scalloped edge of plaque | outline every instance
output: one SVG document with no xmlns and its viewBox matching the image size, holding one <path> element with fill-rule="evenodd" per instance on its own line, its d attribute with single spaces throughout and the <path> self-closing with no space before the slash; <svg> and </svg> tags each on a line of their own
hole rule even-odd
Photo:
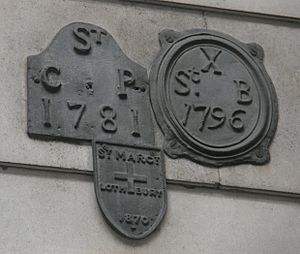
<svg viewBox="0 0 300 254">
<path fill-rule="evenodd" d="M 158 54 L 152 64 L 150 72 L 150 96 L 152 108 L 159 127 L 164 135 L 163 149 L 168 156 L 173 159 L 183 158 L 190 159 L 191 161 L 211 167 L 219 167 L 226 166 L 249 163 L 255 165 L 262 165 L 268 163 L 270 160 L 270 153 L 269 149 L 276 132 L 279 115 L 278 105 L 278 101 L 275 89 L 271 79 L 268 74 L 263 63 L 264 53 L 263 47 L 256 43 L 243 43 L 231 36 L 214 30 L 199 29 L 195 29 L 179 32 L 168 29 L 164 29 L 159 34 L 159 41 L 161 48 Z M 245 49 L 256 63 L 263 75 L 266 81 L 265 83 L 271 96 L 270 105 L 272 105 L 272 114 L 268 130 L 260 142 L 255 144 L 252 148 L 241 154 L 235 154 L 224 158 L 210 156 L 197 151 L 187 144 L 183 144 L 172 130 L 172 126 L 169 126 L 164 119 L 163 115 L 165 114 L 157 101 L 157 77 L 161 62 L 164 58 L 164 55 L 169 48 L 184 36 L 199 34 L 204 34 L 202 33 L 221 36 L 238 44 L 241 48 Z"/>
</svg>

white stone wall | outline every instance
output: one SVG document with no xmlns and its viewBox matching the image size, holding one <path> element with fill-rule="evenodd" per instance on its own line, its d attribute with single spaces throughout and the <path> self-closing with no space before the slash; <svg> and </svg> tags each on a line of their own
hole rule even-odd
<svg viewBox="0 0 300 254">
<path fill-rule="evenodd" d="M 206 10 L 213 10 L 220 12 L 232 12 L 242 12 L 245 14 L 254 15 L 261 16 L 259 15 L 280 16 L 286 19 L 300 18 L 300 2 L 297 0 L 265 0 L 261 1 L 257 0 L 256 1 L 242 0 L 237 1 L 235 0 L 128 0 L 134 2 L 146 2 L 156 4 L 161 4 L 169 6 L 174 6 L 192 8 L 196 8 Z"/>
<path fill-rule="evenodd" d="M 9 169 L 0 173 L 0 184 L 1 188 L 0 203 L 0 253 L 5 254 L 97 254 L 151 254 L 155 253 L 168 254 L 178 253 L 195 254 L 298 254 L 300 247 L 299 237 L 300 233 L 300 209 L 299 202 L 292 199 L 283 199 L 238 193 L 234 193 L 203 189 L 186 189 L 179 187 L 169 186 L 169 207 L 164 221 L 158 231 L 144 241 L 133 241 L 125 240 L 111 230 L 102 217 L 94 195 L 94 189 L 91 177 L 58 173 L 43 172 Z"/>
<path fill-rule="evenodd" d="M 281 254 L 285 253 L 298 254 L 300 245 L 300 168 L 298 160 L 300 149 L 300 61 L 300 21 L 292 23 L 268 19 L 238 16 L 165 6 L 131 3 L 126 1 L 32 0 L 0 0 L 0 127 L 0 165 L 12 165 L 20 168 L 0 171 L 0 253 L 155 253 L 218 253 Z M 271 149 L 271 162 L 267 165 L 259 167 L 247 165 L 214 169 L 201 166 L 186 160 L 166 160 L 168 181 L 193 185 L 221 186 L 254 191 L 279 192 L 285 195 L 293 194 L 299 198 L 294 199 L 226 192 L 198 188 L 189 190 L 169 185 L 169 207 L 167 215 L 159 231 L 145 241 L 133 242 L 124 239 L 113 233 L 103 220 L 96 202 L 91 176 L 81 176 L 73 173 L 92 174 L 92 154 L 91 147 L 60 142 L 49 142 L 31 139 L 27 136 L 26 95 L 26 56 L 40 53 L 51 41 L 60 28 L 74 21 L 88 22 L 101 26 L 109 31 L 129 57 L 149 69 L 152 61 L 159 50 L 157 35 L 161 30 L 167 28 L 180 31 L 193 28 L 204 28 L 218 30 L 229 34 L 244 42 L 256 42 L 263 46 L 265 53 L 265 66 L 273 81 L 278 95 L 280 114 L 278 130 Z M 293 11 L 289 4 L 282 14 L 291 13 L 295 19 L 300 18 L 293 13 L 300 13 L 299 5 L 295 4 Z M 162 144 L 161 132 L 157 129 L 157 146 Z M 68 173 L 51 173 L 46 171 L 60 170 Z M 36 168 L 46 170 L 40 172 L 27 169 Z"/>
</svg>

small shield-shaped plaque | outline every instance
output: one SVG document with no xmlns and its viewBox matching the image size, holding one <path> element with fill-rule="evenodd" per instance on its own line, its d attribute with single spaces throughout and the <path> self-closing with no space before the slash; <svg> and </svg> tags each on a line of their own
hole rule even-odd
<svg viewBox="0 0 300 254">
<path fill-rule="evenodd" d="M 165 214 L 167 205 L 166 198 L 166 182 L 164 168 L 164 162 L 161 150 L 156 148 L 130 145 L 124 145 L 100 142 L 94 142 L 93 146 L 94 158 L 94 171 L 95 189 L 98 202 L 102 212 L 109 223 L 116 231 L 129 238 L 134 239 L 141 239 L 146 237 L 157 228 Z"/>
</svg>

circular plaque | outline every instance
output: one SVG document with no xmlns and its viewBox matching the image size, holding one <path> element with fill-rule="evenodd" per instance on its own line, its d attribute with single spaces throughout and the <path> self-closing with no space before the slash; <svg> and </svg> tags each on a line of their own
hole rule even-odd
<svg viewBox="0 0 300 254">
<path fill-rule="evenodd" d="M 255 164 L 262 164 L 268 162 L 270 158 L 268 148 L 276 129 L 278 117 L 278 110 L 276 94 L 272 83 L 263 65 L 263 49 L 257 44 L 244 44 L 227 35 L 218 32 L 206 30 L 193 30 L 181 33 L 166 30 L 160 33 L 160 40 L 162 48 L 152 67 L 150 79 L 151 85 L 151 102 L 159 125 L 165 136 L 164 150 L 171 158 L 186 157 L 200 163 L 215 166 L 229 165 L 247 162 Z"/>
</svg>

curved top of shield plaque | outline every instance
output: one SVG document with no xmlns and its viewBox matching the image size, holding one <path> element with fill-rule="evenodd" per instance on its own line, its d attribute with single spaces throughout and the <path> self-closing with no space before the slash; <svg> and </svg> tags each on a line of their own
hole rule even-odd
<svg viewBox="0 0 300 254">
<path fill-rule="evenodd" d="M 150 75 L 151 91 L 151 102 L 158 123 L 165 136 L 164 150 L 172 158 L 184 157 L 209 166 L 222 166 L 242 163 L 263 164 L 268 162 L 270 158 L 268 148 L 275 133 L 278 120 L 278 107 L 276 94 L 272 82 L 263 65 L 263 48 L 256 43 L 246 44 L 238 41 L 230 36 L 215 31 L 196 29 L 179 33 L 171 30 L 165 30 L 160 33 L 159 37 L 162 49 L 153 64 Z"/>
<path fill-rule="evenodd" d="M 80 142 L 89 142 L 94 139 L 135 144 L 154 145 L 154 134 L 150 103 L 147 70 L 131 60 L 124 54 L 115 40 L 105 29 L 89 23 L 75 22 L 63 27 L 56 35 L 49 46 L 40 54 L 28 57 L 27 87 L 28 97 L 28 134 L 33 137 Z"/>
</svg>

